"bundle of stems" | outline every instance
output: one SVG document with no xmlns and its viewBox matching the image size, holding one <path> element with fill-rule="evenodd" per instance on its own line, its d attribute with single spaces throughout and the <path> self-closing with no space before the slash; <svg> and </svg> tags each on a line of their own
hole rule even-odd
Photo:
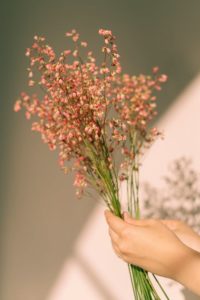
<svg viewBox="0 0 200 300">
<path fill-rule="evenodd" d="M 106 159 L 106 155 L 102 160 L 99 160 L 99 153 L 96 153 L 92 146 L 86 143 L 86 148 L 89 150 L 88 153 L 91 158 L 92 163 L 95 167 L 98 175 L 101 179 L 103 183 L 104 187 L 104 192 L 102 196 L 108 207 L 115 215 L 123 219 L 123 215 L 121 211 L 121 204 L 119 196 L 119 188 L 117 182 L 117 177 L 114 169 L 110 170 L 105 162 L 107 158 Z M 149 276 L 147 271 L 137 266 L 128 263 L 128 268 L 130 276 L 134 297 L 135 300 L 159 300 L 161 299 L 156 290 Z M 127 184 L 126 182 L 127 192 L 128 205 L 127 209 L 130 215 L 136 219 L 140 219 L 139 192 L 139 155 L 140 154 L 136 155 L 128 169 Z M 154 274 L 152 274 L 154 278 L 166 299 L 170 300 L 163 288 Z M 97 179 L 92 175 L 91 181 Z M 102 151 L 105 154 L 109 152 Z M 104 143 L 104 147 L 106 151 L 106 148 Z"/>
</svg>

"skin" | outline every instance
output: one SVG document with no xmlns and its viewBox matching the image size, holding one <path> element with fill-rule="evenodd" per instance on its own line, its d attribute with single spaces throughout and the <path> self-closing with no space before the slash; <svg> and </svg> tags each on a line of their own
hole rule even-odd
<svg viewBox="0 0 200 300">
<path fill-rule="evenodd" d="M 185 286 L 193 292 L 200 296 L 200 236 L 185 223 L 177 220 L 165 220 L 145 219 L 137 220 L 132 218 L 126 213 L 124 213 L 124 220 L 114 215 L 110 211 L 106 210 L 105 215 L 109 228 L 109 235 L 110 235 L 113 248 L 118 257 L 128 263 L 130 263 L 140 267 L 152 273 L 175 280 Z"/>
</svg>

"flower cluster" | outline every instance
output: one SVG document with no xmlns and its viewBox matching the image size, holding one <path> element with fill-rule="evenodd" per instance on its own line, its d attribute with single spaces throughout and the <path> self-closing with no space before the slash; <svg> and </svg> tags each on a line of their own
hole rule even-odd
<svg viewBox="0 0 200 300">
<path fill-rule="evenodd" d="M 35 114 L 39 119 L 32 123 L 32 130 L 40 132 L 43 141 L 48 144 L 51 151 L 59 147 L 59 165 L 66 172 L 70 170 L 76 170 L 74 185 L 78 188 L 77 193 L 79 197 L 83 192 L 84 188 L 92 183 L 99 192 L 104 193 L 106 183 L 102 182 L 102 175 L 99 169 L 100 164 L 107 173 L 116 183 L 118 179 L 123 180 L 127 177 L 115 169 L 114 153 L 117 149 L 121 149 L 121 156 L 125 158 L 121 164 L 121 168 L 128 165 L 129 161 L 133 159 L 145 143 L 151 143 L 159 133 L 156 129 L 148 130 L 149 121 L 156 115 L 156 97 L 153 91 L 159 91 L 162 85 L 167 79 L 166 75 L 158 75 L 158 67 L 153 68 L 152 76 L 141 75 L 137 76 L 131 76 L 127 74 L 122 74 L 118 50 L 115 42 L 116 38 L 110 30 L 99 29 L 99 33 L 104 39 L 102 50 L 104 56 L 102 64 L 98 66 L 92 52 L 87 50 L 84 61 L 80 53 L 81 48 L 87 48 L 87 43 L 81 40 L 78 32 L 74 29 L 64 34 L 74 42 L 74 48 L 65 50 L 57 57 L 52 47 L 47 44 L 45 38 L 40 36 L 34 36 L 34 41 L 31 47 L 26 49 L 25 55 L 29 58 L 30 65 L 28 69 L 28 84 L 31 88 L 35 86 L 37 82 L 34 77 L 36 71 L 39 76 L 38 84 L 44 92 L 42 100 L 36 93 L 30 95 L 25 92 L 21 93 L 14 106 L 14 110 L 19 111 L 23 106 L 25 110 L 25 115 L 28 120 Z M 66 161 L 74 161 L 71 168 L 65 165 Z"/>
</svg>

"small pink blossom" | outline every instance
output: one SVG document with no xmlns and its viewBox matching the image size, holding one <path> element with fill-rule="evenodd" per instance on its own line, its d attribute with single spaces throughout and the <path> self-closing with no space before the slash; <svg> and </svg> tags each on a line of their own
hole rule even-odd
<svg viewBox="0 0 200 300">
<path fill-rule="evenodd" d="M 81 46 L 86 47 L 87 47 L 87 42 L 83 42 L 82 40 L 81 45 Z"/>
<path fill-rule="evenodd" d="M 86 187 L 87 185 L 86 179 L 84 175 L 78 172 L 77 171 L 74 182 L 74 186 L 81 187 Z"/>
<path fill-rule="evenodd" d="M 152 70 L 155 75 L 159 70 L 159 67 L 157 66 L 153 67 L 153 70 Z"/>
<path fill-rule="evenodd" d="M 29 120 L 31 117 L 31 115 L 29 111 L 26 111 L 25 114 L 27 120 Z"/>
<path fill-rule="evenodd" d="M 30 79 L 28 84 L 30 87 L 34 86 L 35 82 L 36 81 L 31 80 Z"/>
<path fill-rule="evenodd" d="M 109 30 L 99 29 L 99 34 L 104 36 L 108 36 L 108 35 L 112 36 L 112 31 Z"/>
<path fill-rule="evenodd" d="M 162 74 L 163 75 L 159 76 L 159 80 L 158 78 L 159 82 L 166 82 L 168 77 L 166 76 L 168 75 Z"/>
<path fill-rule="evenodd" d="M 14 105 L 14 111 L 17 112 L 20 110 L 21 110 L 21 100 L 17 100 Z"/>
<path fill-rule="evenodd" d="M 27 48 L 25 54 L 26 56 L 30 56 L 31 51 L 30 48 Z"/>
<path fill-rule="evenodd" d="M 79 37 L 79 34 L 77 32 L 72 38 L 74 42 L 78 41 Z"/>
</svg>

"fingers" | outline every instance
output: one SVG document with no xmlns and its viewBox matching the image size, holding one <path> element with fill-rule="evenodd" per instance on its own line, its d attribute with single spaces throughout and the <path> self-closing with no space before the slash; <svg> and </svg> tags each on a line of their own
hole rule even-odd
<svg viewBox="0 0 200 300">
<path fill-rule="evenodd" d="M 111 229 L 109 227 L 109 233 L 111 240 L 112 246 L 114 251 L 119 258 L 121 258 L 121 255 L 119 247 L 119 238 L 117 234 Z"/>
<path fill-rule="evenodd" d="M 109 234 L 111 239 L 114 243 L 118 243 L 119 237 L 110 227 L 109 230 Z"/>
<path fill-rule="evenodd" d="M 109 227 L 109 234 L 111 239 L 111 243 L 114 251 L 117 256 L 121 259 L 122 259 L 122 257 L 119 247 L 120 240 L 118 234 Z"/>
<path fill-rule="evenodd" d="M 121 253 L 117 244 L 112 241 L 112 238 L 111 240 L 112 246 L 115 253 L 121 260 L 122 258 L 122 257 Z"/>
<path fill-rule="evenodd" d="M 111 213 L 109 210 L 105 210 L 105 215 L 107 222 L 109 226 L 114 231 L 118 234 L 126 227 L 127 223 L 131 225 L 133 225 L 137 227 L 139 226 L 143 226 L 146 227 L 146 226 L 154 224 L 156 222 L 160 222 L 159 220 L 149 219 L 134 219 L 126 212 L 123 213 L 124 219 L 123 221 L 121 218 L 120 218 Z"/>
</svg>

